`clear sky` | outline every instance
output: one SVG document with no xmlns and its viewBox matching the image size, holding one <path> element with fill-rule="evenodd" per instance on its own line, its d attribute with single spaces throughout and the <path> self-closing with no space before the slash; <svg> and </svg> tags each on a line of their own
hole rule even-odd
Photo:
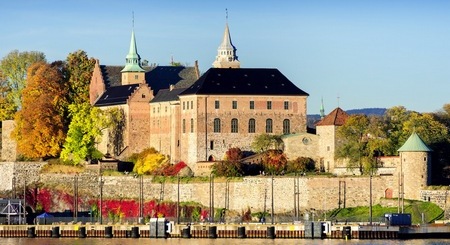
<svg viewBox="0 0 450 245">
<path fill-rule="evenodd" d="M 318 114 L 322 97 L 324 102 L 326 114 L 339 105 L 344 110 L 361 108 L 402 106 L 420 112 L 434 112 L 450 101 L 450 1 L 427 0 L 422 1 L 408 0 L 353 0 L 267 1 L 263 0 L 245 1 L 200 1 L 178 0 L 163 1 L 67 0 L 17 0 L 13 1 L 0 1 L 0 57 L 5 57 L 11 50 L 44 52 L 48 61 L 63 60 L 70 53 L 80 49 L 86 51 L 90 57 L 98 58 L 103 65 L 124 65 L 129 46 L 133 12 L 138 51 L 143 59 L 162 65 L 168 65 L 172 56 L 175 61 L 191 65 L 198 59 L 201 72 L 205 72 L 215 59 L 217 48 L 221 41 L 226 20 L 225 8 L 228 8 L 228 21 L 232 38 L 242 67 L 253 68 L 277 68 L 299 87 L 310 94 L 308 101 L 308 114 Z"/>
</svg>

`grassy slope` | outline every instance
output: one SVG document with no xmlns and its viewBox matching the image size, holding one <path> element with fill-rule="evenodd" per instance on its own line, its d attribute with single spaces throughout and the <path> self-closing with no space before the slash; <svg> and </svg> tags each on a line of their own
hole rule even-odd
<svg viewBox="0 0 450 245">
<path fill-rule="evenodd" d="M 424 215 L 424 223 L 430 223 L 442 218 L 443 214 L 443 210 L 435 204 L 429 202 L 415 201 L 409 201 L 405 200 L 404 209 L 404 213 L 411 213 L 412 219 L 412 223 L 415 224 L 422 223 L 422 212 Z M 347 208 L 338 210 L 339 209 L 334 210 L 327 215 L 332 220 L 355 222 L 369 222 L 369 207 L 364 206 L 362 207 Z M 397 207 L 383 207 L 380 205 L 374 205 L 372 208 L 372 212 L 373 222 L 384 222 L 384 213 L 397 213 L 398 211 Z"/>
</svg>

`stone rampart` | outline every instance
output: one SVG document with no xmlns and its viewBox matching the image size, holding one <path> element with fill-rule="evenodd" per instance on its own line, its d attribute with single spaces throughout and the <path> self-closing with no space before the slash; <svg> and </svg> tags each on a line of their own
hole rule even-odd
<svg viewBox="0 0 450 245">
<path fill-rule="evenodd" d="M 12 188 L 17 188 L 21 187 L 25 184 L 30 185 L 28 184 L 39 182 L 39 173 L 41 169 L 47 162 L 0 162 L 0 180 L 1 182 L 0 187 L 0 191 L 10 191 L 14 189 Z"/>
<path fill-rule="evenodd" d="M 218 208 L 227 206 L 232 210 L 240 211 L 250 209 L 255 212 L 271 209 L 272 199 L 272 186 L 273 188 L 273 199 L 275 212 L 291 212 L 294 208 L 294 177 L 277 176 L 273 178 L 273 186 L 271 176 L 246 177 L 241 181 L 232 181 L 228 182 L 224 179 L 214 179 L 214 206 Z M 349 207 L 369 204 L 369 178 L 362 177 L 339 178 L 335 177 L 298 177 L 300 206 L 302 210 L 313 208 L 317 210 L 327 210 L 337 208 L 341 201 L 341 207 Z M 103 182 L 102 194 L 104 199 L 139 199 L 139 178 L 130 175 L 128 176 L 105 176 L 101 178 Z M 149 200 L 151 199 L 177 201 L 178 183 L 153 183 L 151 177 L 143 178 L 144 186 L 144 199 Z M 210 184 L 208 181 L 199 183 L 180 183 L 180 202 L 194 201 L 206 206 L 210 206 Z M 86 195 L 97 198 L 100 192 L 100 179 L 96 173 L 78 175 L 79 196 Z M 74 175 L 41 174 L 41 182 L 51 186 L 58 186 L 69 190 L 73 189 Z M 378 176 L 373 178 L 373 203 L 377 204 L 384 195 L 386 189 L 391 187 L 392 182 L 386 177 Z"/>
</svg>

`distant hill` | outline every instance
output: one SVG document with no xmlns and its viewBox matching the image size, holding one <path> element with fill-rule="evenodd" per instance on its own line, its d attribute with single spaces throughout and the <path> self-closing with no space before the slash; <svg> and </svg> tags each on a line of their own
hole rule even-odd
<svg viewBox="0 0 450 245">
<path fill-rule="evenodd" d="M 362 109 L 354 109 L 346 110 L 347 113 L 351 115 L 356 114 L 362 114 L 374 116 L 383 116 L 387 109 L 385 108 L 364 108 Z M 319 121 L 320 119 L 320 115 L 318 114 L 309 114 L 311 115 L 307 115 L 307 124 L 309 128 L 315 128 L 315 123 Z"/>
</svg>

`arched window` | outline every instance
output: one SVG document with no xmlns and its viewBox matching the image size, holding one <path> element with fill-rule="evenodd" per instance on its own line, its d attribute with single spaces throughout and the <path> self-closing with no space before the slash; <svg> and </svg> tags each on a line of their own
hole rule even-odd
<svg viewBox="0 0 450 245">
<path fill-rule="evenodd" d="M 290 121 L 289 119 L 285 119 L 284 121 L 283 119 L 283 134 L 290 134 Z"/>
<path fill-rule="evenodd" d="M 272 119 L 267 119 L 266 122 L 266 133 L 272 133 L 273 131 L 273 123 Z"/>
<path fill-rule="evenodd" d="M 253 119 L 249 119 L 248 129 L 248 133 L 255 133 L 256 125 L 255 119 L 251 118 Z"/>
<path fill-rule="evenodd" d="M 220 133 L 221 131 L 221 125 L 220 120 L 219 118 L 215 118 L 214 121 L 214 133 Z"/>
<path fill-rule="evenodd" d="M 231 120 L 231 133 L 238 133 L 238 119 L 234 118 Z"/>
</svg>

